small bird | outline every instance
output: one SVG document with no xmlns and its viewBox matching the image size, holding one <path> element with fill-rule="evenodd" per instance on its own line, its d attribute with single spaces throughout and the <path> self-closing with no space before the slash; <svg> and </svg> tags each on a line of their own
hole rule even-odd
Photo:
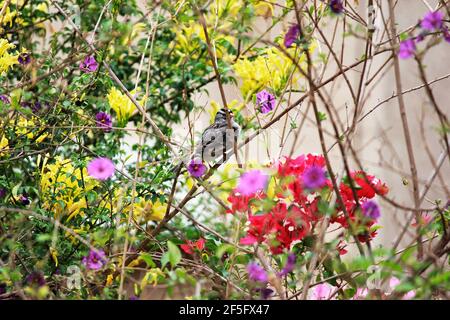
<svg viewBox="0 0 450 320">
<path fill-rule="evenodd" d="M 201 159 L 205 162 L 210 162 L 221 156 L 226 157 L 225 153 L 233 148 L 241 129 L 238 123 L 234 119 L 234 115 L 231 110 L 222 108 L 216 113 L 214 123 L 205 129 L 202 135 L 201 144 L 197 146 L 193 156 L 194 159 Z M 228 127 L 227 116 L 227 111 L 230 119 L 231 128 Z"/>
<path fill-rule="evenodd" d="M 238 123 L 235 121 L 233 112 L 229 109 L 222 108 L 216 113 L 214 121 L 211 125 L 204 130 L 200 143 L 196 147 L 194 152 L 190 157 L 186 157 L 183 161 L 187 165 L 191 160 L 198 159 L 204 162 L 211 162 L 221 157 L 223 161 L 227 160 L 231 155 L 226 155 L 227 151 L 233 149 L 235 143 L 236 143 L 241 129 Z M 231 128 L 228 127 L 227 112 L 229 116 Z"/>
</svg>

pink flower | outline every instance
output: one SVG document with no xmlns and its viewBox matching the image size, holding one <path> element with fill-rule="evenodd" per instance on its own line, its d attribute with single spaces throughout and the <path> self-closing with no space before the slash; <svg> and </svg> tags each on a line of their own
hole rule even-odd
<svg viewBox="0 0 450 320">
<path fill-rule="evenodd" d="M 252 170 L 245 173 L 240 177 L 239 184 L 236 190 L 241 194 L 245 196 L 248 196 L 262 190 L 266 187 L 268 180 L 268 176 L 264 174 L 259 170 Z"/>
<path fill-rule="evenodd" d="M 366 298 L 368 294 L 368 289 L 366 288 L 358 288 L 355 295 L 353 296 L 352 300 L 362 300 Z"/>
<path fill-rule="evenodd" d="M 114 164 L 110 159 L 102 157 L 99 157 L 94 159 L 90 161 L 87 167 L 88 174 L 96 179 L 101 180 L 106 180 L 114 175 L 115 168 Z"/>
<path fill-rule="evenodd" d="M 318 285 L 313 288 L 313 292 L 311 296 L 310 300 L 329 300 L 332 294 L 333 294 L 336 289 L 337 288 L 327 283 L 323 283 Z M 334 297 L 330 299 L 332 300 L 336 300 L 336 298 Z"/>
<path fill-rule="evenodd" d="M 419 224 L 415 218 L 414 219 L 411 225 L 414 227 L 416 227 L 420 224 L 421 226 L 425 226 L 429 224 L 432 220 L 433 218 L 432 216 L 428 214 L 423 214 L 419 220 L 420 223 Z"/>
<path fill-rule="evenodd" d="M 397 278 L 392 276 L 389 282 L 389 286 L 391 291 L 391 295 L 395 290 L 395 286 L 396 287 L 402 282 Z M 416 293 L 414 292 L 416 291 L 412 290 L 405 293 L 402 298 L 404 300 L 410 300 L 414 298 Z"/>
</svg>

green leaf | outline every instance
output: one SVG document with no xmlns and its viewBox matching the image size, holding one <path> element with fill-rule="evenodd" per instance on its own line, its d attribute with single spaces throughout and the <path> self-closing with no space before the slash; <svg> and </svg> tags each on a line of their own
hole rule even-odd
<svg viewBox="0 0 450 320">
<path fill-rule="evenodd" d="M 175 267 L 181 260 L 181 253 L 179 249 L 175 244 L 170 241 L 167 242 L 168 246 L 168 250 L 163 256 L 160 262 L 164 265 L 163 266 L 167 264 L 168 261 L 172 267 Z"/>
<path fill-rule="evenodd" d="M 148 267 L 153 268 L 157 267 L 153 260 L 150 254 L 148 253 L 141 253 L 140 256 L 141 259 L 146 263 Z"/>
<path fill-rule="evenodd" d="M 235 251 L 235 247 L 233 245 L 229 244 L 223 244 L 219 246 L 216 251 L 216 255 L 220 260 L 224 254 L 227 253 L 231 254 L 232 253 Z"/>
</svg>

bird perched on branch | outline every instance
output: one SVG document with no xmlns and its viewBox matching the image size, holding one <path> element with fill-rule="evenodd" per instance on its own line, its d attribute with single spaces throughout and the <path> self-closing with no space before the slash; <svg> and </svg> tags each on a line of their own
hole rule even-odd
<svg viewBox="0 0 450 320">
<path fill-rule="evenodd" d="M 200 143 L 196 147 L 194 152 L 190 157 L 185 157 L 183 161 L 186 165 L 193 160 L 200 160 L 203 162 L 211 162 L 215 160 L 219 160 L 224 161 L 231 157 L 231 154 L 227 154 L 227 152 L 233 149 L 235 143 L 236 143 L 241 129 L 238 123 L 235 121 L 233 112 L 229 109 L 222 108 L 216 113 L 214 121 L 211 125 L 204 130 Z M 228 125 L 227 112 L 230 123 L 230 129 Z M 175 169 L 179 169 L 178 165 Z"/>
</svg>

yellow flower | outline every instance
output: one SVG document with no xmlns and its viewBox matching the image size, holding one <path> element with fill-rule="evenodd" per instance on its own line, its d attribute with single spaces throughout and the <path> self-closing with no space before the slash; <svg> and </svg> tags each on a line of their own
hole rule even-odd
<svg viewBox="0 0 450 320">
<path fill-rule="evenodd" d="M 207 30 L 214 53 L 217 58 L 230 64 L 235 57 L 227 52 L 228 43 L 232 45 L 236 43 L 236 38 L 232 34 L 234 31 L 232 22 L 237 20 L 240 10 L 244 5 L 243 0 L 216 0 L 211 3 L 208 11 L 205 15 Z M 193 60 L 198 59 L 206 43 L 203 27 L 197 19 L 184 24 L 180 21 L 173 30 L 176 35 L 174 43 L 175 51 L 183 58 L 187 56 Z M 207 60 L 210 65 L 211 63 L 209 56 Z"/>
<path fill-rule="evenodd" d="M 147 284 L 151 284 L 154 286 L 158 284 L 158 277 L 160 277 L 164 278 L 166 276 L 165 275 L 160 268 L 152 268 L 147 272 L 141 281 L 141 290 L 143 290 L 146 286 Z"/>
<path fill-rule="evenodd" d="M 7 138 L 3 135 L 0 140 L 0 156 L 1 156 L 8 150 L 9 142 Z"/>
<path fill-rule="evenodd" d="M 255 1 L 254 2 L 254 6 L 256 15 L 267 17 L 269 17 L 273 15 L 273 9 L 274 11 L 273 4 L 271 1 L 263 0 L 265 1 L 257 0 Z"/>
<path fill-rule="evenodd" d="M 292 83 L 297 83 L 300 78 L 301 74 L 289 58 L 281 51 L 273 47 L 267 49 L 255 59 L 251 61 L 247 58 L 239 59 L 233 66 L 235 72 L 242 80 L 241 92 L 245 100 L 248 101 L 254 93 L 266 87 L 272 88 L 276 92 L 281 92 L 287 84 L 292 72 Z M 301 53 L 298 64 L 302 66 L 306 59 L 305 53 Z M 296 52 L 296 48 L 294 47 L 287 50 L 291 57 L 295 57 Z M 309 51 L 314 51 L 316 45 L 311 45 Z"/>
<path fill-rule="evenodd" d="M 8 7 L 7 7 L 3 17 L 3 25 L 7 25 L 5 24 L 9 23 L 9 26 L 12 27 L 12 22 L 13 18 L 17 15 L 17 12 L 15 11 L 11 12 L 10 8 Z M 3 6 L 3 3 L 0 5 Z"/>
<path fill-rule="evenodd" d="M 3 74 L 8 71 L 10 67 L 16 64 L 18 64 L 18 55 L 13 55 L 8 52 L 10 48 L 11 49 L 15 48 L 15 45 L 8 42 L 8 40 L 4 39 L 0 39 L 0 73 Z"/>
<path fill-rule="evenodd" d="M 217 101 L 212 100 L 210 103 L 211 107 L 207 110 L 210 116 L 210 123 L 211 125 L 214 121 L 216 113 L 223 107 L 216 102 Z M 242 110 L 245 106 L 244 103 L 241 103 L 237 100 L 235 99 L 228 103 L 228 108 L 234 112 L 236 114 Z"/>
<path fill-rule="evenodd" d="M 49 248 L 50 254 L 54 262 L 56 267 L 58 266 L 58 251 L 55 249 L 51 247 Z"/>
<path fill-rule="evenodd" d="M 116 112 L 119 121 L 123 126 L 132 115 L 136 109 L 136 107 L 131 100 L 126 95 L 121 93 L 119 90 L 114 87 L 113 86 L 107 96 L 110 107 Z M 137 102 L 143 107 L 144 107 L 146 100 L 146 96 Z M 138 92 L 134 90 L 130 92 L 131 95 L 136 96 Z"/>
<path fill-rule="evenodd" d="M 54 212 L 55 217 L 67 216 L 67 221 L 79 214 L 84 215 L 82 209 L 87 207 L 86 200 L 84 194 L 94 189 L 99 183 L 87 174 L 86 168 L 81 169 L 73 167 L 71 160 L 63 160 L 61 157 L 57 156 L 54 163 L 44 165 L 48 159 L 45 159 L 41 174 L 40 185 L 43 203 L 43 207 Z M 81 179 L 83 174 L 84 188 L 80 183 Z"/>
<path fill-rule="evenodd" d="M 46 3 L 44 2 L 40 3 L 40 4 L 36 6 L 36 10 L 38 10 L 46 13 L 48 12 L 48 8 Z"/>
<path fill-rule="evenodd" d="M 33 118 L 29 120 L 24 117 L 20 116 L 15 130 L 16 134 L 21 135 L 26 135 L 28 139 L 32 140 L 33 139 L 34 139 L 36 134 L 37 134 L 42 131 L 40 129 L 35 132 L 33 132 L 33 128 L 34 130 L 36 126 L 35 123 L 36 118 Z M 48 132 L 43 132 L 45 133 L 40 134 L 38 138 L 34 141 L 37 143 L 41 142 L 48 136 Z"/>
<path fill-rule="evenodd" d="M 111 274 L 110 273 L 107 277 L 105 286 L 109 287 L 110 286 L 112 285 L 113 281 L 113 275 Z"/>
<path fill-rule="evenodd" d="M 165 213 L 167 209 L 167 204 L 163 204 L 158 199 L 155 203 L 150 200 L 146 200 L 140 197 L 139 201 L 134 204 L 133 211 L 133 215 L 137 221 L 143 220 L 146 221 L 152 220 L 155 221 L 160 221 L 164 219 Z"/>
</svg>

